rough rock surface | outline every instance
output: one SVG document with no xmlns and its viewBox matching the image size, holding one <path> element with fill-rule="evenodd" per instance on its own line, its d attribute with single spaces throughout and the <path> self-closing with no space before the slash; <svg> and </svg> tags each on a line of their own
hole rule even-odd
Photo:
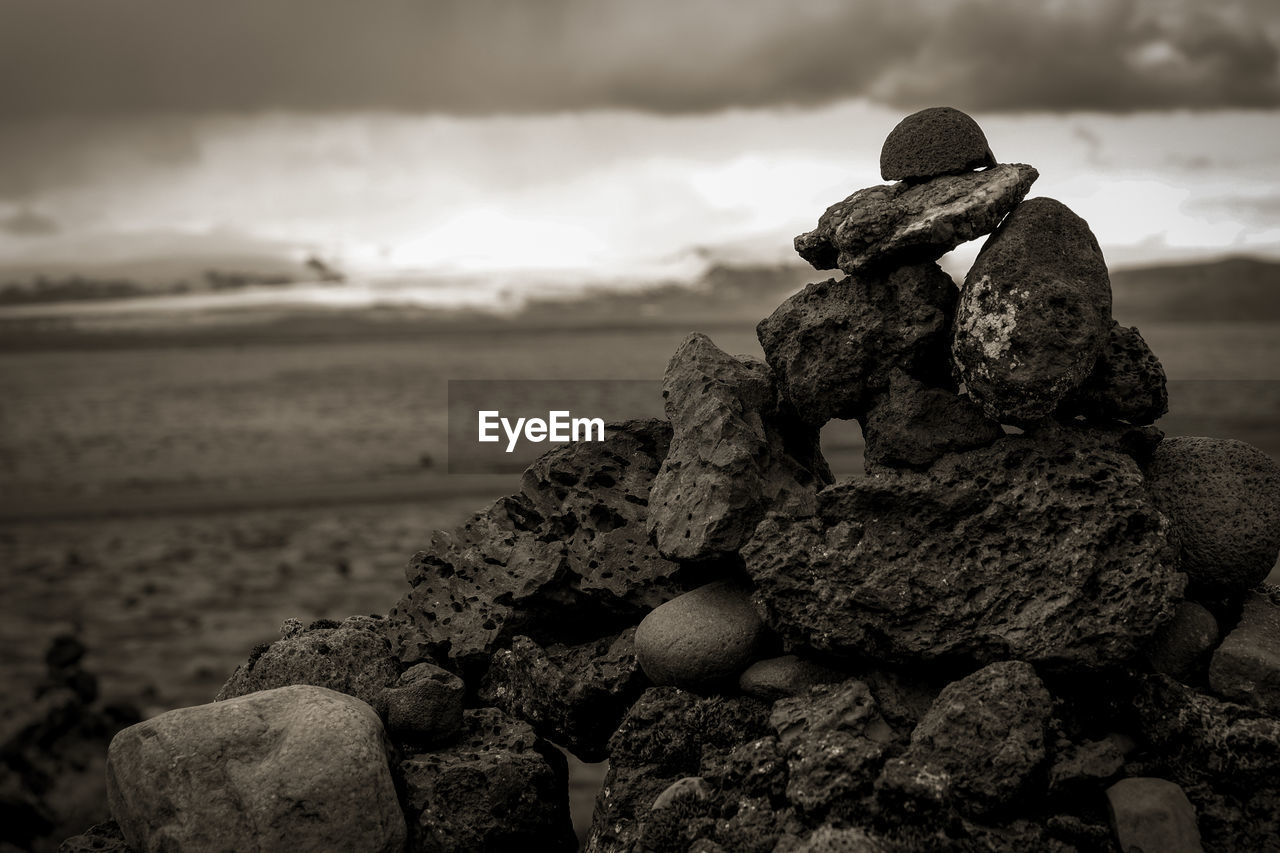
<svg viewBox="0 0 1280 853">
<path fill-rule="evenodd" d="M 1026 194 L 1039 173 L 1029 165 L 1002 164 L 983 171 L 938 177 L 922 183 L 902 183 L 864 188 L 826 209 L 815 229 L 795 238 L 795 249 L 802 258 L 819 270 L 838 268 L 850 274 L 871 265 L 888 266 L 936 260 L 960 244 L 991 232 Z"/>
<path fill-rule="evenodd" d="M 881 177 L 886 181 L 919 180 L 997 165 L 984 134 L 976 122 L 962 111 L 949 107 L 933 107 L 911 114 L 898 123 L 885 139 L 880 156 Z"/>
<path fill-rule="evenodd" d="M 1106 791 L 1117 843 L 1122 851 L 1160 851 L 1164 853 L 1201 853 L 1202 849 L 1194 808 L 1178 784 L 1163 779 L 1136 777 L 1122 780 Z"/>
<path fill-rule="evenodd" d="M 566 762 L 562 755 L 537 737 L 528 725 L 510 718 L 495 708 L 466 711 L 463 742 L 442 750 L 420 753 L 406 758 L 398 767 L 404 782 L 406 811 L 410 824 L 410 849 L 435 853 L 467 853 L 480 850 L 524 850 L 573 851 L 577 847 L 569 817 Z"/>
<path fill-rule="evenodd" d="M 663 384 L 666 414 L 674 429 L 670 449 L 654 481 L 649 497 L 649 530 L 661 555 L 673 560 L 704 560 L 735 553 L 747 541 L 766 511 L 811 511 L 817 489 L 832 480 L 818 446 L 818 432 L 778 407 L 775 384 L 769 367 L 756 359 L 732 357 L 719 349 L 705 334 L 692 333 L 679 345 L 667 368 Z"/>
<path fill-rule="evenodd" d="M 1245 601 L 1240 621 L 1213 654 L 1209 669 L 1209 683 L 1217 694 L 1230 701 L 1257 708 L 1273 716 L 1280 717 L 1280 588 L 1264 586 L 1250 595 Z"/>
<path fill-rule="evenodd" d="M 1148 501 L 1136 463 L 1104 439 L 1082 430 L 1048 426 L 1032 434 L 1006 436 L 990 447 L 945 456 L 925 473 L 899 471 L 837 484 L 819 493 L 818 515 L 803 520 L 769 515 L 743 552 L 747 570 L 756 583 L 755 601 L 767 624 L 792 643 L 842 655 L 902 662 L 961 657 L 984 662 L 1013 657 L 1071 668 L 1101 667 L 1126 660 L 1172 613 L 1184 580 L 1167 565 L 1166 519 Z"/>
<path fill-rule="evenodd" d="M 1031 423 L 1048 415 L 1087 379 L 1107 344 L 1112 321 L 1110 280 L 1102 253 L 1087 223 L 1058 201 L 1038 197 L 1017 206 L 986 243 L 971 268 L 962 287 L 955 320 L 953 356 L 967 391 L 993 417 L 1003 423 Z"/>
<path fill-rule="evenodd" d="M 918 382 L 898 369 L 891 372 L 888 393 L 879 399 L 862 421 L 866 464 L 869 471 L 879 466 L 923 468 L 930 465 L 944 454 L 990 445 L 1004 435 L 1000 424 L 984 415 L 982 408 L 965 395 Z"/>
<path fill-rule="evenodd" d="M 57 853 L 132 853 L 118 825 L 113 821 L 94 825 L 80 834 L 66 839 L 57 847 Z"/>
<path fill-rule="evenodd" d="M 848 679 L 847 674 L 816 662 L 793 655 L 785 655 L 756 661 L 739 676 L 738 687 L 745 694 L 766 701 L 772 701 L 805 693 L 812 687 L 823 684 L 836 683 Z"/>
<path fill-rule="evenodd" d="M 1113 321 L 1106 343 L 1092 371 L 1079 388 L 1065 399 L 1059 409 L 1059 414 L 1082 417 L 1088 421 L 1101 423 L 1121 421 L 1136 425 L 1152 424 L 1168 411 L 1168 398 L 1166 376 L 1162 365 L 1135 327 L 1123 327 Z"/>
<path fill-rule="evenodd" d="M 717 581 L 686 593 L 658 607 L 644 618 L 635 632 L 635 655 L 643 671 L 653 683 L 699 689 L 714 687 L 736 678 L 751 662 L 765 637 L 764 627 L 752 603 L 749 589 L 732 581 Z"/>
<path fill-rule="evenodd" d="M 258 691 L 299 684 L 327 688 L 356 697 L 376 708 L 385 687 L 395 682 L 399 674 L 398 665 L 383 631 L 382 619 L 355 616 L 340 624 L 325 620 L 313 623 L 307 630 L 293 620 L 281 627 L 282 639 L 256 651 L 246 663 L 239 666 L 218 693 L 217 700 L 226 700 Z"/>
<path fill-rule="evenodd" d="M 636 420 L 607 426 L 606 441 L 564 446 L 541 457 L 525 472 L 521 493 L 500 500 L 452 532 L 437 532 L 427 550 L 417 553 L 405 570 L 412 589 L 389 613 L 388 620 L 398 654 L 406 664 L 435 658 L 474 673 L 487 665 L 491 654 L 519 633 L 541 643 L 578 642 L 606 633 L 611 625 L 636 619 L 683 590 L 675 578 L 680 566 L 661 557 L 648 540 L 645 513 L 653 478 L 667 452 L 671 428 L 662 420 Z"/>
<path fill-rule="evenodd" d="M 1237 440 L 1196 437 L 1172 437 L 1160 443 L 1146 470 L 1147 482 L 1157 507 L 1170 517 L 1180 550 L 1179 568 L 1189 576 L 1195 588 L 1211 593 L 1239 593 L 1254 587 L 1267 576 L 1280 553 L 1280 466 L 1261 450 Z"/>
<path fill-rule="evenodd" d="M 1124 735 L 1113 733 L 1096 740 L 1089 740 L 1058 751 L 1048 772 L 1048 785 L 1051 795 L 1075 790 L 1095 788 L 1118 776 L 1124 768 L 1126 755 L 1133 749 L 1134 743 Z"/>
<path fill-rule="evenodd" d="M 462 680 L 452 673 L 431 663 L 419 663 L 402 673 L 396 685 L 386 691 L 383 698 L 387 728 L 394 738 L 418 744 L 431 744 L 449 741 L 461 733 L 463 726 L 463 703 L 466 687 Z"/>
<path fill-rule="evenodd" d="M 572 646 L 559 645 L 543 648 L 527 637 L 516 636 L 509 649 L 497 652 L 480 689 L 481 699 L 530 724 L 538 734 L 562 746 L 584 761 L 600 761 L 606 757 L 606 744 L 625 713 L 647 685 L 635 657 L 634 628 L 619 635 Z"/>
<path fill-rule="evenodd" d="M 350 696 L 320 687 L 298 685 L 273 689 L 211 704 L 170 711 L 121 731 L 109 748 L 107 780 L 111 812 L 131 847 L 138 851 L 181 849 L 339 849 L 357 851 L 400 851 L 405 841 L 405 826 L 388 763 L 388 745 L 380 719 L 368 705 Z"/>
<path fill-rule="evenodd" d="M 931 263 L 899 268 L 887 273 L 870 273 L 812 284 L 787 300 L 757 327 L 757 335 L 783 394 L 802 420 L 819 427 L 832 418 L 855 418 L 868 409 L 876 396 L 889 388 L 891 371 L 899 368 L 913 377 L 936 384 L 947 384 L 950 374 L 948 355 L 948 319 L 957 299 L 954 282 L 936 265 Z"/>
<path fill-rule="evenodd" d="M 908 800 L 923 798 L 971 814 L 984 814 L 1006 807 L 1023 794 L 1033 774 L 1045 758 L 1045 735 L 1052 708 L 1050 695 L 1030 665 L 1017 660 L 992 664 L 946 687 L 911 735 L 910 746 L 902 757 L 889 761 L 877 787 Z"/>
<path fill-rule="evenodd" d="M 1147 646 L 1146 656 L 1153 670 L 1170 676 L 1187 683 L 1198 673 L 1203 673 L 1203 665 L 1219 639 L 1219 627 L 1212 613 L 1196 602 L 1184 601 L 1178 604 L 1173 617 L 1156 632 Z"/>
</svg>

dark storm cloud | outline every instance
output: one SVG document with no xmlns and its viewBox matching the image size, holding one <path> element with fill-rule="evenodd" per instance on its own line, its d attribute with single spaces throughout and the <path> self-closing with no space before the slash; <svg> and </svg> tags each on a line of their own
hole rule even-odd
<svg viewBox="0 0 1280 853">
<path fill-rule="evenodd" d="M 57 233 L 59 229 L 57 222 L 51 218 L 33 210 L 24 208 L 9 216 L 0 219 L 0 231 L 18 237 L 45 236 Z"/>
<path fill-rule="evenodd" d="M 1274 0 L 1075 0 L 843 0 L 677 0 L 646 3 L 629 0 L 6 0 L 0 7 L 0 116 L 188 111 L 391 109 L 466 112 L 557 110 L 619 106 L 677 113 L 734 106 L 803 104 L 860 94 L 899 107 L 948 102 L 976 110 L 1260 106 L 1280 105 L 1277 65 L 1280 26 Z"/>
</svg>

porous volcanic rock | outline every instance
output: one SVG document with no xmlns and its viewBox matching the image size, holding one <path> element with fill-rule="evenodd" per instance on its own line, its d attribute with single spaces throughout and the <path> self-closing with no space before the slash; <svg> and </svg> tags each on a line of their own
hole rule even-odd
<svg viewBox="0 0 1280 853">
<path fill-rule="evenodd" d="M 397 739 L 425 745 L 446 742 L 459 735 L 463 728 L 463 704 L 466 688 L 462 680 L 456 675 L 433 664 L 424 662 L 411 667 L 401 675 L 396 685 L 385 691 L 382 701 L 388 730 Z"/>
<path fill-rule="evenodd" d="M 1000 424 L 986 416 L 981 407 L 967 396 L 942 388 L 928 386 L 895 369 L 891 372 L 888 392 L 879 399 L 862 421 L 866 464 L 868 472 L 879 466 L 925 468 L 945 454 L 990 445 L 1005 434 Z"/>
<path fill-rule="evenodd" d="M 995 158 L 981 129 L 973 119 L 962 111 L 949 107 L 932 107 L 911 114 L 898 123 L 885 139 L 880 156 L 881 177 L 888 181 L 915 181 L 997 165 Z"/>
<path fill-rule="evenodd" d="M 224 701 L 170 711 L 121 731 L 112 741 L 108 755 L 108 793 L 111 812 L 131 847 L 139 851 L 179 849 L 337 849 L 357 851 L 401 851 L 406 832 L 388 762 L 389 745 L 381 722 L 370 706 L 351 696 L 316 686 L 297 685 L 267 690 Z"/>
<path fill-rule="evenodd" d="M 1219 627 L 1213 614 L 1201 605 L 1190 601 L 1183 601 L 1178 604 L 1172 618 L 1157 631 L 1148 644 L 1146 652 L 1147 658 L 1153 670 L 1170 676 L 1187 683 L 1198 673 L 1203 673 L 1203 665 L 1219 639 Z"/>
<path fill-rule="evenodd" d="M 650 491 L 648 526 L 660 554 L 672 560 L 706 560 L 738 552 L 768 509 L 786 512 L 812 510 L 816 491 L 832 479 L 819 450 L 817 429 L 799 422 L 790 412 L 779 410 L 774 380 L 768 365 L 748 357 L 736 358 L 721 351 L 705 334 L 692 333 L 682 342 L 669 362 L 663 384 L 666 414 L 674 429 L 670 448 Z"/>
<path fill-rule="evenodd" d="M 749 665 L 765 637 L 764 627 L 752 603 L 749 589 L 733 581 L 717 581 L 683 594 L 658 607 L 644 618 L 635 632 L 635 655 L 644 673 L 656 684 L 701 689 L 712 688 L 738 676 Z"/>
<path fill-rule="evenodd" d="M 66 839 L 57 847 L 57 853 L 134 853 L 126 842 L 118 825 L 113 820 L 91 826 L 81 834 Z"/>
<path fill-rule="evenodd" d="M 790 298 L 757 326 L 757 336 L 784 395 L 802 420 L 819 427 L 832 418 L 852 418 L 861 415 L 890 384 L 890 374 L 895 368 L 934 384 L 946 384 L 950 377 L 948 320 L 958 296 L 953 281 L 934 263 L 897 268 L 887 273 L 868 273 L 812 284 Z"/>
<path fill-rule="evenodd" d="M 1209 682 L 1215 692 L 1227 700 L 1257 708 L 1273 716 L 1280 717 L 1280 588 L 1264 586 L 1251 594 L 1244 603 L 1240 621 L 1213 654 L 1209 669 Z"/>
<path fill-rule="evenodd" d="M 1169 411 L 1166 377 L 1162 364 L 1149 347 L 1136 328 L 1122 326 L 1113 321 L 1106 343 L 1092 371 L 1079 388 L 1065 399 L 1059 409 L 1059 414 L 1082 417 L 1088 421 L 1101 423 L 1121 421 L 1136 425 L 1152 424 Z"/>
<path fill-rule="evenodd" d="M 966 277 L 956 311 L 953 356 L 967 391 L 991 416 L 1003 423 L 1031 423 L 1048 415 L 1091 374 L 1108 341 L 1112 325 L 1110 281 L 1103 255 L 1087 223 L 1058 201 L 1038 197 L 1017 206 L 985 244 Z"/>
<path fill-rule="evenodd" d="M 1159 851 L 1163 853 L 1203 853 L 1194 808 L 1181 788 L 1175 783 L 1163 779 L 1144 777 L 1123 779 L 1107 789 L 1107 797 L 1116 839 L 1122 851 Z"/>
<path fill-rule="evenodd" d="M 410 827 L 410 850 L 437 853 L 466 853 L 483 850 L 523 850 L 574 851 L 577 846 L 569 816 L 567 766 L 563 755 L 537 737 L 529 725 L 511 718 L 493 707 L 466 711 L 463 741 L 446 749 L 413 755 L 400 762 L 399 769 L 404 782 L 406 811 Z"/>
<path fill-rule="evenodd" d="M 1071 745 L 1064 749 L 1059 749 L 1048 772 L 1048 785 L 1050 794 L 1095 788 L 1118 776 L 1124 768 L 1126 755 L 1134 748 L 1133 740 L 1114 732 L 1104 737 Z"/>
<path fill-rule="evenodd" d="M 1274 566 L 1280 550 L 1280 465 L 1256 447 L 1237 440 L 1200 437 L 1174 437 L 1165 439 L 1156 450 L 1146 470 L 1147 483 L 1157 507 L 1172 519 L 1175 540 L 1180 547 L 1179 568 L 1190 577 L 1193 587 L 1210 594 L 1244 592 L 1261 582 Z"/>
<path fill-rule="evenodd" d="M 911 735 L 910 745 L 903 755 L 887 763 L 877 788 L 891 798 L 917 799 L 922 793 L 928 800 L 950 806 L 969 814 L 985 814 L 1007 806 L 1023 794 L 1033 773 L 1045 759 L 1045 733 L 1052 709 L 1051 697 L 1029 663 L 1005 660 L 988 666 L 945 687 Z"/>
<path fill-rule="evenodd" d="M 544 649 L 528 637 L 515 636 L 509 649 L 497 651 L 479 692 L 481 699 L 532 725 L 538 734 L 568 749 L 585 762 L 605 759 L 607 743 L 626 711 L 648 685 L 635 658 L 634 628 L 617 635 L 576 645 L 555 645 Z"/>
<path fill-rule="evenodd" d="M 772 701 L 805 693 L 812 687 L 822 684 L 835 683 L 846 680 L 849 676 L 845 673 L 811 660 L 794 655 L 785 655 L 756 661 L 739 676 L 738 687 L 744 694 L 767 701 Z"/>
<path fill-rule="evenodd" d="M 282 639 L 255 651 L 246 662 L 238 667 L 218 693 L 217 700 L 226 700 L 258 691 L 299 684 L 323 687 L 353 696 L 377 708 L 384 688 L 398 679 L 399 668 L 389 642 L 383 632 L 382 620 L 369 617 L 355 616 L 338 623 L 323 619 L 302 630 L 290 621 L 281 628 Z"/>
<path fill-rule="evenodd" d="M 1048 425 L 1034 433 L 1006 436 L 989 447 L 945 456 L 926 472 L 886 471 L 866 479 L 841 482 L 820 492 L 818 513 L 809 519 L 768 515 L 742 553 L 756 587 L 754 599 L 767 624 L 791 643 L 849 657 L 866 657 L 901 663 L 961 657 L 983 662 L 1015 657 L 1065 668 L 1096 668 L 1123 662 L 1171 615 L 1183 589 L 1183 578 L 1167 565 L 1166 520 L 1149 501 L 1137 465 L 1105 437 L 1083 430 Z"/>
<path fill-rule="evenodd" d="M 962 243 L 990 233 L 1023 198 L 1039 174 L 1033 167 L 1021 164 L 1001 164 L 983 171 L 937 177 L 922 183 L 901 183 L 864 188 L 826 209 L 814 230 L 795 237 L 795 251 L 818 270 L 838 268 L 849 274 L 873 265 L 882 267 L 934 261 Z"/>
<path fill-rule="evenodd" d="M 427 550 L 415 554 L 405 571 L 412 588 L 387 616 L 398 655 L 407 663 L 434 659 L 461 668 L 465 675 L 481 672 L 494 652 L 519 633 L 545 644 L 580 642 L 607 633 L 609 626 L 636 622 L 648 611 L 684 590 L 676 578 L 680 566 L 660 556 L 648 539 L 646 514 L 650 487 L 669 446 L 670 426 L 663 420 L 635 420 L 606 426 L 606 441 L 573 444 L 551 451 L 535 461 L 525 473 L 521 493 L 501 499 L 453 531 L 436 532 Z"/>
</svg>

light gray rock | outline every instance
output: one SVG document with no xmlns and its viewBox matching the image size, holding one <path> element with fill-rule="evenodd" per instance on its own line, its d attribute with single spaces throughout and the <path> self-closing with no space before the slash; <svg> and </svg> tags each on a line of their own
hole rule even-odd
<svg viewBox="0 0 1280 853">
<path fill-rule="evenodd" d="M 636 658 L 647 676 L 656 684 L 705 689 L 735 678 L 750 664 L 765 634 L 764 628 L 752 604 L 749 590 L 729 581 L 718 581 L 688 592 L 656 608 L 640 623 L 635 635 Z"/>
</svg>

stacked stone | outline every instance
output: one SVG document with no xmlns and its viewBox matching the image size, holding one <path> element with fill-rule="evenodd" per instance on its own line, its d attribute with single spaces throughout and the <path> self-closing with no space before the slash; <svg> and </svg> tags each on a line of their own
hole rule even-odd
<svg viewBox="0 0 1280 853">
<path fill-rule="evenodd" d="M 406 568 L 411 590 L 386 616 L 287 628 L 234 674 L 215 704 L 170 713 L 120 733 L 110 751 L 112 806 L 126 849 L 159 849 L 173 839 L 227 838 L 246 850 L 327 837 L 344 850 L 572 850 L 561 746 L 585 761 L 610 761 L 585 849 L 596 851 L 1273 850 L 1280 826 L 1280 591 L 1260 584 L 1280 553 L 1280 467 L 1240 442 L 1168 438 L 1150 425 L 1167 409 L 1163 368 L 1137 332 L 1113 320 L 1107 268 L 1087 223 L 1053 199 L 1023 200 L 1038 173 L 1030 166 L 997 164 L 979 126 L 961 112 L 941 107 L 907 117 L 887 138 L 880 163 L 885 180 L 830 207 L 795 247 L 814 266 L 847 274 L 803 289 L 758 325 L 765 361 L 729 355 L 694 333 L 674 353 L 662 384 L 667 418 L 611 425 L 606 442 L 557 448 L 528 468 L 519 491 L 434 539 Z M 835 483 L 819 449 L 819 429 L 832 418 L 857 419 L 865 436 L 867 476 Z M 961 288 L 936 264 L 954 246 L 990 234 Z M 351 778 L 344 800 L 333 778 Z"/>
</svg>

